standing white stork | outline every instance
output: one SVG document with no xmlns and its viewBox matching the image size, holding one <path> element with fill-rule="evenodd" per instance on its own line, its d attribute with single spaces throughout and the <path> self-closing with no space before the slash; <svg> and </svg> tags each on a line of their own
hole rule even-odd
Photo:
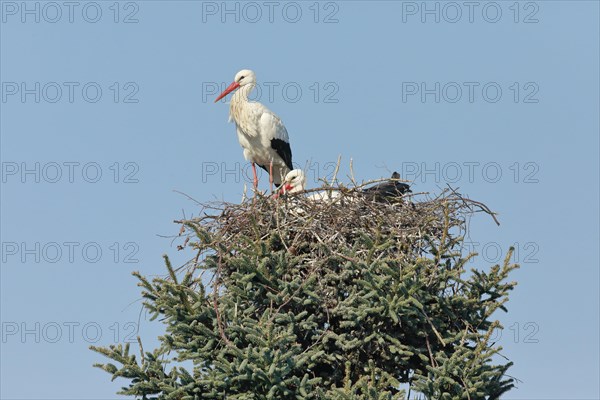
<svg viewBox="0 0 600 400">
<path fill-rule="evenodd" d="M 277 115 L 272 112 L 261 103 L 249 101 L 248 96 L 256 84 L 255 72 L 245 69 L 240 71 L 235 75 L 234 82 L 217 97 L 216 102 L 235 90 L 230 103 L 230 120 L 234 121 L 236 125 L 238 140 L 243 149 L 244 158 L 252 163 L 254 189 L 258 184 L 255 164 L 267 171 L 270 176 L 270 182 L 279 187 L 287 173 L 292 169 L 292 155 L 287 130 Z"/>
</svg>

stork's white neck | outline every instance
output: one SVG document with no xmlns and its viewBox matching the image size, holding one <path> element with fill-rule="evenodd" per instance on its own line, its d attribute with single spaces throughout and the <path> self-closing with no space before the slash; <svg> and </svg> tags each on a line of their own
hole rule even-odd
<svg viewBox="0 0 600 400">
<path fill-rule="evenodd" d="M 241 87 L 235 91 L 231 99 L 230 104 L 230 120 L 233 119 L 238 126 L 244 125 L 243 120 L 243 113 L 247 108 L 246 106 L 249 102 L 248 98 L 249 94 L 254 88 L 256 84 L 249 84 Z M 247 131 L 251 127 L 243 126 L 243 131 Z"/>
<path fill-rule="evenodd" d="M 235 102 L 239 103 L 242 102 L 248 102 L 249 93 L 255 88 L 255 84 L 251 83 L 240 87 L 235 91 L 233 95 L 231 101 L 231 105 Z"/>
</svg>

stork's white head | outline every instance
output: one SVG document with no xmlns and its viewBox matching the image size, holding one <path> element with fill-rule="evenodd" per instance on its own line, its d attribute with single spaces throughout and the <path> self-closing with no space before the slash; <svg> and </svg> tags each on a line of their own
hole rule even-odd
<svg viewBox="0 0 600 400">
<path fill-rule="evenodd" d="M 215 102 L 217 102 L 230 93 L 239 88 L 246 88 L 246 94 L 255 87 L 256 82 L 256 78 L 255 73 L 251 70 L 247 69 L 243 69 L 236 74 L 232 83 L 216 98 Z"/>
<path fill-rule="evenodd" d="M 234 78 L 234 82 L 237 82 L 241 88 L 242 87 L 248 85 L 252 85 L 256 83 L 256 78 L 255 73 L 251 70 L 247 69 L 243 69 L 236 74 Z"/>
<path fill-rule="evenodd" d="M 285 177 L 283 182 L 281 186 L 280 193 L 296 193 L 304 190 L 306 183 L 306 177 L 304 173 L 301 169 L 294 169 L 289 172 Z"/>
</svg>

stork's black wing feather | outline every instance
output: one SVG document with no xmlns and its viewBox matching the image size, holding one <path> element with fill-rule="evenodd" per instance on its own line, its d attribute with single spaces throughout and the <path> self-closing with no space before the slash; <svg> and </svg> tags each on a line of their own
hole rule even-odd
<svg viewBox="0 0 600 400">
<path fill-rule="evenodd" d="M 271 140 L 271 146 L 282 159 L 287 167 L 291 170 L 293 169 L 292 160 L 292 155 L 291 148 L 289 143 L 285 141 L 280 139 L 275 138 Z"/>
</svg>

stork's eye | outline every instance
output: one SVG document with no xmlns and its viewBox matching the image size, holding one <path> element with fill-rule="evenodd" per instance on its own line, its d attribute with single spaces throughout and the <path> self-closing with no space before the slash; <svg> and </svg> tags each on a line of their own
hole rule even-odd
<svg viewBox="0 0 600 400">
<path fill-rule="evenodd" d="M 239 82 L 240 81 L 246 77 L 242 76 L 239 78 Z"/>
</svg>

